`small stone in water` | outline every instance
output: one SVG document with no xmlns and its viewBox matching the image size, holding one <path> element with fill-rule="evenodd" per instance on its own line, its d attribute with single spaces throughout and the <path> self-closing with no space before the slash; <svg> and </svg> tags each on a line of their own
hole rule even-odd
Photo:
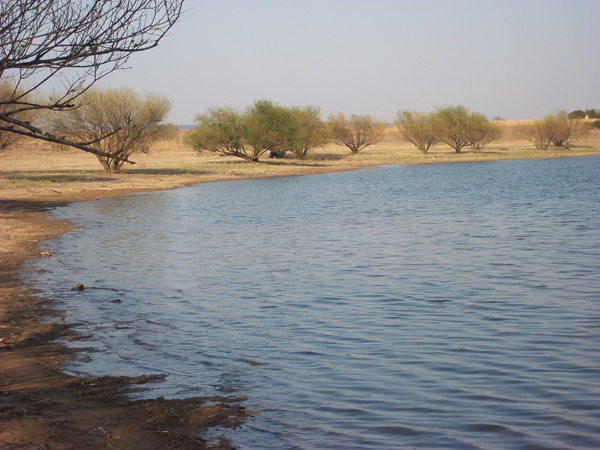
<svg viewBox="0 0 600 450">
<path fill-rule="evenodd" d="M 71 288 L 72 291 L 83 291 L 85 289 L 84 285 L 80 283 L 76 285 Z"/>
</svg>

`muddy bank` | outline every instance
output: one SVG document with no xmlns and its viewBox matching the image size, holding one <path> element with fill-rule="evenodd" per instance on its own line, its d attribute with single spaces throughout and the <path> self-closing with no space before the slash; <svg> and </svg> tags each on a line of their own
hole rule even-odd
<svg viewBox="0 0 600 450">
<path fill-rule="evenodd" d="M 47 249 L 46 240 L 69 231 L 70 224 L 48 218 L 47 211 L 63 202 L 15 201 L 3 199 L 0 205 L 1 264 L 0 269 L 0 335 L 10 343 L 9 347 L 0 347 L 0 450 L 27 449 L 175 449 L 230 448 L 226 441 L 208 444 L 199 436 L 202 432 L 215 425 L 235 427 L 249 415 L 239 404 L 240 398 L 190 398 L 182 400 L 154 400 L 132 401 L 123 395 L 143 388 L 145 384 L 160 381 L 150 378 L 107 377 L 87 379 L 65 375 L 59 368 L 72 356 L 75 351 L 55 342 L 59 339 L 69 340 L 78 338 L 60 319 L 50 323 L 44 319 L 61 314 L 49 302 L 35 295 L 35 291 L 16 278 L 25 260 L 36 257 L 52 257 L 40 255 Z"/>
</svg>

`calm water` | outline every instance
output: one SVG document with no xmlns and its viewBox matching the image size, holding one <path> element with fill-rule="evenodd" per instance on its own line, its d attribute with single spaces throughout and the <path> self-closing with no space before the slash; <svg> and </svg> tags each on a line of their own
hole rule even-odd
<svg viewBox="0 0 600 450">
<path fill-rule="evenodd" d="M 77 204 L 55 211 L 57 217 L 71 219 L 83 227 L 52 243 L 53 257 L 37 261 L 32 276 L 45 295 L 59 300 L 86 339 L 76 344 L 89 348 L 66 370 L 86 374 L 161 374 L 167 378 L 144 395 L 172 397 L 219 394 L 233 389 L 257 415 L 232 433 L 222 430 L 238 448 L 327 449 L 455 448 L 466 449 L 515 449 L 600 448 L 600 157 L 547 160 L 389 167 L 329 175 L 213 183 L 172 191 Z M 80 282 L 93 289 L 74 294 L 69 288 Z"/>
</svg>

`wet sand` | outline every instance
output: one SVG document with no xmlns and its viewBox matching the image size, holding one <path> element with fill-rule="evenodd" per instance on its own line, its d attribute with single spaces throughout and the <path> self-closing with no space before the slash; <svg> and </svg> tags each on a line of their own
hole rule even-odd
<svg viewBox="0 0 600 450">
<path fill-rule="evenodd" d="M 235 426 L 249 415 L 239 404 L 239 398 L 190 398 L 182 400 L 129 400 L 124 394 L 143 388 L 144 384 L 159 381 L 148 378 L 107 377 L 86 379 L 65 375 L 60 369 L 63 363 L 72 356 L 74 351 L 55 341 L 78 339 L 65 323 L 44 321 L 48 316 L 60 316 L 60 311 L 52 309 L 52 304 L 36 295 L 34 290 L 20 282 L 16 277 L 26 259 L 40 257 L 40 248 L 45 247 L 45 241 L 66 232 L 71 225 L 47 218 L 48 209 L 61 203 L 40 201 L 3 201 L 1 207 L 2 261 L 0 272 L 0 336 L 7 338 L 9 346 L 0 348 L 0 449 L 154 449 L 170 449 L 229 448 L 227 442 L 209 445 L 197 435 L 213 425 Z"/>
</svg>

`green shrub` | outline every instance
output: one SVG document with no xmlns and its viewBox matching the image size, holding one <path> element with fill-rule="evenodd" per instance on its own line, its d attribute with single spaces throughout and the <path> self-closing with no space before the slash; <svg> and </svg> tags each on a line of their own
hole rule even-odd
<svg viewBox="0 0 600 450">
<path fill-rule="evenodd" d="M 206 152 L 224 156 L 234 156 L 253 162 L 258 162 L 259 158 L 268 152 L 271 158 L 283 158 L 288 151 L 293 152 L 299 159 L 303 159 L 311 148 L 323 145 L 325 139 L 322 125 L 319 115 L 319 108 L 309 106 L 302 108 L 282 106 L 267 100 L 257 100 L 242 113 L 233 108 L 210 108 L 206 113 L 195 116 L 196 127 L 186 135 L 184 142 L 198 153 Z"/>
<path fill-rule="evenodd" d="M 568 116 L 569 119 L 584 119 L 586 118 L 586 114 L 584 111 L 580 110 L 576 110 L 569 113 Z"/>
<path fill-rule="evenodd" d="M 588 119 L 594 119 L 596 118 L 600 119 L 600 111 L 599 111 L 595 109 L 588 109 L 584 111 L 586 112 L 585 113 Z"/>
</svg>

